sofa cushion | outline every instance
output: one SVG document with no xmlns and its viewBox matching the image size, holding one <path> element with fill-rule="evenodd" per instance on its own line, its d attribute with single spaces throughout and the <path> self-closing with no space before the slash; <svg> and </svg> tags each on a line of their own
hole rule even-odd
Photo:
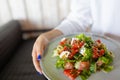
<svg viewBox="0 0 120 80">
<path fill-rule="evenodd" d="M 12 56 L 13 52 L 21 41 L 22 39 L 22 33 L 20 27 L 20 25 L 18 21 L 13 21 L 15 20 L 11 21 L 1 27 L 0 28 L 0 71 L 4 65 L 5 65 L 8 60 L 9 60 L 10 56 Z"/>
<path fill-rule="evenodd" d="M 33 42 L 34 44 L 35 39 L 32 39 L 28 40 L 24 40 L 20 46 L 19 44 L 19 47 L 16 51 L 13 57 L 10 58 L 12 58 L 6 66 L 5 66 L 0 75 L 0 80 L 47 80 L 43 75 L 39 76 L 36 71 L 33 65 L 32 60 L 31 51 L 32 53 Z"/>
</svg>

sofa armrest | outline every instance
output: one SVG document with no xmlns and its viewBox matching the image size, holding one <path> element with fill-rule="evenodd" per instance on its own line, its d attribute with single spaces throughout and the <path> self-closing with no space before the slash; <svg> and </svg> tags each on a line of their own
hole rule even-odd
<svg viewBox="0 0 120 80">
<path fill-rule="evenodd" d="M 20 26 L 20 23 L 18 21 L 15 20 L 11 21 L 1 27 L 0 28 L 0 71 L 2 68 L 7 62 L 10 58 L 13 52 L 20 42 L 21 42 L 22 38 L 22 34 Z"/>
</svg>

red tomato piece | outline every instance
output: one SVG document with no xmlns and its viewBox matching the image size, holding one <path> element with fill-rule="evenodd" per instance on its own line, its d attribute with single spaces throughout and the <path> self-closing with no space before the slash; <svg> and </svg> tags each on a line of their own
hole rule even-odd
<svg viewBox="0 0 120 80">
<path fill-rule="evenodd" d="M 73 44 L 72 46 L 72 50 L 73 48 L 74 50 L 79 48 L 79 45 L 77 44 Z"/>
<path fill-rule="evenodd" d="M 94 53 L 92 57 L 95 59 L 99 57 L 95 54 Z"/>
<path fill-rule="evenodd" d="M 74 69 L 65 69 L 64 72 L 64 74 L 72 80 L 75 80 L 76 76 L 77 78 L 78 76 L 81 72 L 80 70 Z"/>
<path fill-rule="evenodd" d="M 93 56 L 92 57 L 96 59 L 97 58 L 99 57 L 98 52 L 98 48 L 94 47 L 93 50 Z"/>
<path fill-rule="evenodd" d="M 97 39 L 99 40 L 95 40 L 99 43 L 101 43 L 101 40 Z"/>
<path fill-rule="evenodd" d="M 80 47 L 80 48 L 84 45 L 84 41 L 81 41 L 79 45 Z"/>
<path fill-rule="evenodd" d="M 63 45 L 64 45 L 64 42 L 61 42 L 58 44 Z"/>
<path fill-rule="evenodd" d="M 64 44 L 65 46 L 65 44 L 67 40 L 67 39 L 64 40 L 59 43 L 59 44 L 63 46 Z"/>
<path fill-rule="evenodd" d="M 64 46 L 64 50 L 63 48 L 64 51 L 68 50 L 67 46 Z"/>
<path fill-rule="evenodd" d="M 101 56 L 104 55 L 105 51 L 106 50 L 102 49 L 101 48 L 100 53 Z"/>
<path fill-rule="evenodd" d="M 70 59 L 74 58 L 72 57 L 80 50 L 76 49 L 77 50 L 72 49 L 71 52 L 71 53 L 68 58 Z"/>
</svg>

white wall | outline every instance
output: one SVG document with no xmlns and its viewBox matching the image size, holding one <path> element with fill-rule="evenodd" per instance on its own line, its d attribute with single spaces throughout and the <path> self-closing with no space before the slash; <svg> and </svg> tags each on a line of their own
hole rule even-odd
<svg viewBox="0 0 120 80">
<path fill-rule="evenodd" d="M 24 25 L 27 25 L 32 22 L 32 24 L 37 25 L 36 27 L 34 26 L 31 27 L 30 25 L 28 26 L 26 27 L 28 28 L 22 28 L 25 29 L 40 29 L 53 28 L 57 26 L 65 17 L 69 12 L 70 10 L 70 6 L 71 0 L 0 0 L 0 25 L 2 25 L 9 21 L 13 19 L 22 20 L 24 20 Z"/>
</svg>

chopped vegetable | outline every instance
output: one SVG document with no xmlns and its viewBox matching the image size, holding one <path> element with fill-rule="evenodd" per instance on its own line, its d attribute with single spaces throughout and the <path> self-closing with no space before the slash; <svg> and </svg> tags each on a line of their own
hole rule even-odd
<svg viewBox="0 0 120 80">
<path fill-rule="evenodd" d="M 90 66 L 90 72 L 94 73 L 98 70 L 97 69 L 96 63 L 91 63 Z"/>
<path fill-rule="evenodd" d="M 80 70 L 74 69 L 65 69 L 64 72 L 64 74 L 72 80 L 73 80 L 82 72 Z"/>
</svg>

